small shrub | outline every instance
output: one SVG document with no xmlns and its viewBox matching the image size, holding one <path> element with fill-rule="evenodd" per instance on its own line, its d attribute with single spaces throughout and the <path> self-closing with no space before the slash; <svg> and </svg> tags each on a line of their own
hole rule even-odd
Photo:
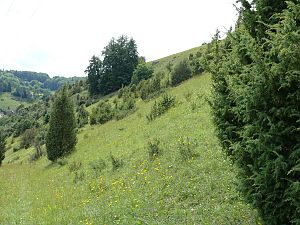
<svg viewBox="0 0 300 225">
<path fill-rule="evenodd" d="M 91 117 L 91 122 L 89 123 L 93 124 L 97 123 L 99 124 L 103 124 L 109 121 L 113 118 L 114 114 L 114 111 L 110 103 L 108 102 L 100 101 L 96 108 L 93 109 Z"/>
<path fill-rule="evenodd" d="M 77 121 L 77 126 L 80 128 L 84 127 L 87 123 L 88 125 L 88 119 L 89 115 L 87 111 L 85 110 L 83 105 L 81 105 L 78 110 L 76 119 Z"/>
<path fill-rule="evenodd" d="M 170 74 L 171 72 L 173 67 L 173 63 L 169 61 L 166 67 L 167 70 Z"/>
<path fill-rule="evenodd" d="M 148 80 L 146 79 L 150 78 L 154 71 L 153 68 L 144 62 L 138 64 L 136 68 L 133 73 L 133 75 L 131 79 L 131 83 L 133 84 L 137 84 L 142 80 Z"/>
<path fill-rule="evenodd" d="M 193 94 L 193 93 L 189 91 L 185 93 L 184 96 L 187 102 L 190 102 L 192 98 Z"/>
<path fill-rule="evenodd" d="M 115 120 L 121 120 L 126 117 L 133 112 L 129 110 L 116 110 L 115 114 L 114 116 Z"/>
<path fill-rule="evenodd" d="M 116 108 L 114 113 L 114 117 L 116 120 L 120 120 L 131 114 L 136 110 L 136 106 L 135 99 L 129 96 L 130 97 L 126 96 L 128 97 L 124 97 L 122 102 L 116 105 Z"/>
<path fill-rule="evenodd" d="M 68 163 L 66 159 L 64 158 L 61 158 L 57 159 L 56 163 L 61 166 L 64 166 Z"/>
<path fill-rule="evenodd" d="M 180 137 L 178 140 L 178 145 L 177 147 L 179 151 L 180 156 L 182 160 L 187 161 L 192 159 L 197 156 L 197 152 L 196 154 L 195 149 L 197 146 L 197 145 L 191 138 L 187 137 Z"/>
<path fill-rule="evenodd" d="M 147 148 L 148 150 L 149 158 L 152 162 L 154 160 L 162 154 L 162 150 L 159 145 L 160 145 L 160 140 L 158 139 L 154 139 L 153 141 L 149 141 L 148 144 Z"/>
<path fill-rule="evenodd" d="M 37 161 L 40 158 L 47 153 L 45 152 L 47 151 L 43 151 L 42 147 L 39 142 L 35 140 L 34 143 L 35 151 L 34 153 L 30 155 L 29 162 Z"/>
<path fill-rule="evenodd" d="M 102 171 L 106 168 L 106 164 L 105 160 L 101 159 L 96 160 L 98 161 L 92 162 L 91 161 L 90 166 L 93 171 L 93 172 L 96 178 L 97 177 L 98 177 Z"/>
<path fill-rule="evenodd" d="M 75 171 L 74 180 L 73 178 L 73 183 L 76 184 L 79 182 L 83 181 L 85 179 L 85 175 L 84 171 Z"/>
<path fill-rule="evenodd" d="M 160 72 L 162 73 L 156 73 L 152 78 L 147 80 L 143 80 L 137 85 L 136 90 L 139 95 L 143 101 L 144 100 L 149 99 L 155 96 L 160 92 L 162 87 L 161 84 L 162 79 L 165 77 L 164 73 Z"/>
<path fill-rule="evenodd" d="M 198 105 L 196 101 L 192 101 L 190 104 L 190 107 L 192 111 L 195 111 L 197 109 Z"/>
<path fill-rule="evenodd" d="M 164 94 L 161 99 L 157 102 L 156 100 L 153 105 L 150 112 L 146 117 L 148 121 L 151 121 L 165 113 L 168 110 L 175 105 L 175 97 L 172 96 L 167 94 Z"/>
<path fill-rule="evenodd" d="M 188 79 L 191 78 L 192 74 L 192 71 L 188 62 L 188 60 L 183 60 L 181 61 L 175 65 L 173 70 L 172 71 L 170 75 L 170 82 L 172 86 L 175 86 L 179 84 L 183 81 Z"/>
<path fill-rule="evenodd" d="M 83 165 L 81 161 L 72 161 L 71 164 L 70 162 L 68 167 L 70 172 L 74 172 L 79 170 L 82 166 Z"/>
<path fill-rule="evenodd" d="M 33 140 L 35 139 L 37 133 L 35 128 L 30 128 L 32 129 L 26 129 L 24 133 L 21 137 L 21 139 L 20 148 L 24 148 L 27 149 L 33 144 Z"/>
<path fill-rule="evenodd" d="M 110 157 L 112 165 L 112 170 L 115 171 L 122 167 L 123 165 L 124 164 L 122 159 L 117 158 L 111 154 Z"/>
</svg>

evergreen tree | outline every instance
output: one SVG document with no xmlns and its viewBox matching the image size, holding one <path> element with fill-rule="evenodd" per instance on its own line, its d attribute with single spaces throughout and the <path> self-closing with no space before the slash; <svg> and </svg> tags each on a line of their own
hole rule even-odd
<svg viewBox="0 0 300 225">
<path fill-rule="evenodd" d="M 1 166 L 3 159 L 4 161 L 5 155 L 5 143 L 6 145 L 5 141 L 5 137 L 1 132 L 0 135 L 0 166 Z"/>
<path fill-rule="evenodd" d="M 104 49 L 102 53 L 103 59 L 103 73 L 99 81 L 99 90 L 101 94 L 107 94 L 115 91 L 119 89 L 123 86 L 130 84 L 133 73 L 138 63 L 139 59 L 138 55 L 136 42 L 132 38 L 130 39 L 126 36 L 122 35 L 117 40 L 113 38 L 109 43 Z"/>
<path fill-rule="evenodd" d="M 300 54 L 300 2 L 287 2 L 256 0 L 249 10 L 253 10 L 254 16 L 266 22 L 262 27 L 255 22 L 249 27 L 248 13 L 253 13 L 246 8 L 235 31 L 228 34 L 225 40 L 219 42 L 217 34 L 212 44 L 215 55 L 210 67 L 213 77 L 213 84 L 214 88 L 212 106 L 218 136 L 223 148 L 230 157 L 239 167 L 240 187 L 247 201 L 257 208 L 265 224 L 275 225 L 280 224 L 300 224 L 300 172 L 300 128 L 300 66 L 299 62 Z M 268 13 L 264 19 L 262 13 L 265 9 Z M 253 31 L 259 31 L 258 35 L 253 35 Z"/>
<path fill-rule="evenodd" d="M 57 95 L 53 103 L 50 118 L 49 124 L 49 128 L 46 139 L 46 144 L 48 159 L 52 161 L 56 161 L 57 159 L 66 155 L 70 153 L 74 150 L 77 141 L 76 134 L 76 126 L 75 115 L 73 105 L 71 101 L 68 96 L 67 89 L 65 86 Z"/>
<path fill-rule="evenodd" d="M 241 13 L 243 23 L 246 27 L 252 37 L 259 41 L 263 41 L 266 36 L 267 38 L 266 32 L 269 28 L 269 25 L 274 25 L 280 20 L 273 14 L 280 13 L 287 8 L 287 3 L 283 0 L 251 0 L 253 1 L 247 0 L 237 0 L 242 4 Z M 298 0 L 288 0 L 291 2 L 297 3 Z"/>
<path fill-rule="evenodd" d="M 90 95 L 94 95 L 99 93 L 99 81 L 101 77 L 102 62 L 101 61 L 98 57 L 94 56 L 93 55 L 89 62 L 89 65 L 85 71 L 88 75 L 88 79 L 87 80 L 89 87 L 89 91 Z"/>
<path fill-rule="evenodd" d="M 189 63 L 187 59 L 184 59 L 176 64 L 170 74 L 170 82 L 172 86 L 173 86 L 177 85 L 185 80 L 186 80 L 192 77 L 192 71 L 190 67 Z"/>
</svg>

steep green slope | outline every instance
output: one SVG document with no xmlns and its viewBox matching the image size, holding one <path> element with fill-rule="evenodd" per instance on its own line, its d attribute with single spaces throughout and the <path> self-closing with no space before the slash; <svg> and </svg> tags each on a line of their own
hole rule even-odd
<svg viewBox="0 0 300 225">
<path fill-rule="evenodd" d="M 0 169 L 0 224 L 257 224 L 256 212 L 243 203 L 236 189 L 236 170 L 224 156 L 221 151 L 216 139 L 207 101 L 210 93 L 210 76 L 206 74 L 192 79 L 175 88 L 169 89 L 168 93 L 176 98 L 175 106 L 154 121 L 148 122 L 145 116 L 149 113 L 154 100 L 148 102 L 138 101 L 136 112 L 122 120 L 109 122 L 103 125 L 87 126 L 79 131 L 77 149 L 70 157 L 55 164 L 51 164 L 45 157 L 34 163 L 28 164 L 28 155 L 33 149 L 14 153 L 9 149 L 4 165 Z M 153 161 L 149 160 L 148 142 L 158 138 L 163 154 Z M 186 160 L 181 159 L 191 150 L 195 153 L 190 159 Z M 114 170 L 112 165 L 116 167 L 119 162 L 120 166 Z M 14 160 L 14 164 L 7 163 Z"/>
<path fill-rule="evenodd" d="M 12 97 L 10 93 L 0 93 L 0 111 L 15 110 L 16 108 L 22 104 L 26 107 L 26 106 L 30 105 L 30 102 L 26 101 L 19 101 Z"/>
<path fill-rule="evenodd" d="M 73 84 L 81 81 L 83 85 L 85 78 L 81 77 L 70 77 L 72 78 L 58 77 L 50 78 L 47 74 L 43 73 L 39 73 L 26 71 L 0 71 L 0 112 L 3 112 L 5 114 L 10 114 L 11 110 L 15 110 L 19 105 L 23 104 L 25 107 L 38 100 L 45 99 L 55 91 L 59 89 L 62 85 L 67 84 Z"/>
</svg>

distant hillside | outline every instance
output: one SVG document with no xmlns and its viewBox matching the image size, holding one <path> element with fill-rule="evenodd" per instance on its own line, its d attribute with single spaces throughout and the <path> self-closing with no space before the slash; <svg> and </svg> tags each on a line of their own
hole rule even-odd
<svg viewBox="0 0 300 225">
<path fill-rule="evenodd" d="M 0 71 L 0 111 L 6 113 L 11 110 L 15 110 L 18 106 L 22 104 L 25 106 L 39 99 L 45 98 L 51 94 L 54 91 L 58 90 L 62 85 L 67 83 L 72 84 L 78 81 L 86 79 L 82 77 L 71 77 L 73 78 L 58 77 L 50 78 L 48 74 L 44 73 L 40 73 L 28 71 L 19 71 L 11 70 L 9 71 Z"/>
</svg>

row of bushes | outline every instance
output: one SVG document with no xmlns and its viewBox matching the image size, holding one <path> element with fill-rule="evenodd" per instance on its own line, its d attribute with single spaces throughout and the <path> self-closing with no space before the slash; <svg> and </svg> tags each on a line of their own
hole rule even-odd
<svg viewBox="0 0 300 225">
<path fill-rule="evenodd" d="M 135 99 L 129 96 L 129 97 L 124 98 L 120 99 L 115 99 L 112 105 L 109 101 L 100 101 L 95 108 L 93 108 L 90 118 L 90 123 L 91 125 L 98 124 L 103 124 L 113 119 L 119 120 L 134 112 L 136 108 L 136 106 Z"/>
</svg>

